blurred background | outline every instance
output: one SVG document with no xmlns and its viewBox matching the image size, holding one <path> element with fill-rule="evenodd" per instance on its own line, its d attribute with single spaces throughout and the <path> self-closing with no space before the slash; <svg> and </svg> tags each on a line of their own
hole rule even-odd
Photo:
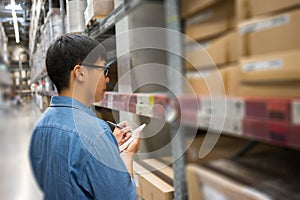
<svg viewBox="0 0 300 200">
<path fill-rule="evenodd" d="M 94 104 L 92 108 L 101 119 L 119 122 L 125 120 L 132 124 L 147 123 L 141 143 L 140 153 L 134 162 L 135 180 L 137 188 L 137 199 L 201 199 L 205 200 L 266 199 L 300 199 L 300 153 L 300 40 L 298 36 L 300 29 L 300 0 L 31 0 L 1 0 L 0 7 L 0 199 L 42 199 L 43 195 L 33 177 L 28 158 L 28 151 L 33 125 L 49 106 L 52 96 L 57 95 L 56 89 L 46 73 L 45 57 L 48 46 L 60 35 L 66 33 L 84 34 L 101 42 L 107 49 L 110 72 L 110 82 L 103 100 Z M 204 142 L 207 135 L 215 136 L 217 143 L 210 143 Z M 162 66 L 169 66 L 183 77 L 178 78 Z M 198 155 L 201 148 L 210 152 L 204 158 Z M 185 35 L 185 37 L 163 31 L 165 28 Z M 136 67 L 146 65 L 145 74 L 138 71 Z M 216 127 L 212 118 L 219 120 L 224 118 Z M 225 104 L 225 110 L 217 109 L 219 104 Z M 144 84 L 146 80 L 160 80 L 156 82 Z M 168 149 L 160 150 L 170 144 Z"/>
</svg>

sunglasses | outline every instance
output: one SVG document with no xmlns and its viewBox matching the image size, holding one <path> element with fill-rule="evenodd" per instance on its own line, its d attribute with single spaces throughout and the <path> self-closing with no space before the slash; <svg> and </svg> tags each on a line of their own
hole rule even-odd
<svg viewBox="0 0 300 200">
<path fill-rule="evenodd" d="M 108 77 L 110 68 L 109 66 L 101 66 L 90 64 L 84 64 L 86 63 L 82 64 L 82 63 L 79 65 L 85 66 L 91 68 L 100 68 L 104 69 L 104 76 L 107 77 Z"/>
</svg>

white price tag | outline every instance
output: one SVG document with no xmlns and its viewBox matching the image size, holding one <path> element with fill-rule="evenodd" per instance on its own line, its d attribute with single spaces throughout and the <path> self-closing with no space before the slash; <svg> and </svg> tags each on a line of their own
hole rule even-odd
<svg viewBox="0 0 300 200">
<path fill-rule="evenodd" d="M 267 19 L 259 22 L 255 22 L 245 25 L 243 25 L 239 28 L 240 34 L 244 34 L 252 32 L 257 32 L 263 30 L 270 29 L 272 28 L 281 26 L 289 23 L 290 19 L 290 16 L 288 15 L 280 15 L 282 16 L 277 16 L 270 19 Z"/>
<path fill-rule="evenodd" d="M 244 100 L 242 99 L 228 99 L 227 102 L 227 116 L 233 116 L 237 118 L 243 118 L 245 115 L 245 107 Z"/>
<path fill-rule="evenodd" d="M 292 124 L 296 125 L 300 125 L 300 101 L 293 101 L 292 104 Z"/>
<path fill-rule="evenodd" d="M 186 77 L 190 79 L 203 78 L 209 78 L 211 76 L 211 72 L 207 71 L 197 71 L 193 72 L 188 72 L 186 73 Z"/>
<path fill-rule="evenodd" d="M 113 104 L 113 94 L 108 94 L 107 99 L 107 106 L 108 108 L 112 108 Z"/>
<path fill-rule="evenodd" d="M 208 128 L 210 124 L 211 119 L 210 115 L 200 114 L 198 116 L 199 127 L 204 128 Z"/>
<path fill-rule="evenodd" d="M 283 60 L 279 60 L 280 59 L 276 60 L 271 60 L 259 62 L 253 62 L 247 63 L 243 65 L 243 70 L 247 72 L 252 71 L 265 70 L 278 69 L 283 67 Z"/>
<path fill-rule="evenodd" d="M 137 104 L 144 105 L 154 105 L 154 96 L 143 95 L 145 96 L 140 95 L 140 97 L 138 94 L 137 99 Z"/>
<path fill-rule="evenodd" d="M 224 127 L 224 131 L 229 134 L 236 135 L 241 135 L 243 131 L 243 126 L 242 119 L 240 118 L 226 118 L 225 120 Z"/>
<path fill-rule="evenodd" d="M 153 111 L 152 106 L 146 105 L 142 105 L 136 104 L 136 114 L 141 115 L 152 117 L 153 117 Z"/>
</svg>

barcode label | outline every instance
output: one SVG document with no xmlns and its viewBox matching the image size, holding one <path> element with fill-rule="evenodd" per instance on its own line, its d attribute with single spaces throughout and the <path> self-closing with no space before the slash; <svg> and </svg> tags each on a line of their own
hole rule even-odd
<svg viewBox="0 0 300 200">
<path fill-rule="evenodd" d="M 146 95 L 144 96 L 137 96 L 137 104 L 146 105 L 154 105 L 154 96 L 150 96 Z"/>
<path fill-rule="evenodd" d="M 108 94 L 107 97 L 107 107 L 110 108 L 114 108 L 112 107 L 113 105 L 113 94 Z"/>
<path fill-rule="evenodd" d="M 247 63 L 243 65 L 243 70 L 248 72 L 251 71 L 265 70 L 276 69 L 282 68 L 284 63 L 283 64 L 283 60 L 268 60 L 270 61 L 255 62 Z"/>
<path fill-rule="evenodd" d="M 296 125 L 300 125 L 300 101 L 293 101 L 292 104 L 292 124 Z"/>
<path fill-rule="evenodd" d="M 149 117 L 153 117 L 153 111 L 152 106 L 146 105 L 144 105 L 136 104 L 136 114 L 141 115 L 147 116 Z"/>
<path fill-rule="evenodd" d="M 198 71 L 194 71 L 196 72 L 188 72 L 186 73 L 186 77 L 190 79 L 203 78 L 209 78 L 211 76 L 211 72 L 207 71 L 200 71 L 202 72 Z"/>
<path fill-rule="evenodd" d="M 244 34 L 252 32 L 256 32 L 260 31 L 277 27 L 284 25 L 289 23 L 290 19 L 289 15 L 282 15 L 273 18 L 258 22 L 251 23 L 246 25 L 243 25 L 239 28 L 240 34 Z"/>
<path fill-rule="evenodd" d="M 237 99 L 227 99 L 227 107 L 226 111 L 227 109 L 226 115 L 229 116 L 235 116 L 237 118 L 243 118 L 245 115 L 245 107 L 244 100 L 242 99 L 235 98 Z"/>
</svg>

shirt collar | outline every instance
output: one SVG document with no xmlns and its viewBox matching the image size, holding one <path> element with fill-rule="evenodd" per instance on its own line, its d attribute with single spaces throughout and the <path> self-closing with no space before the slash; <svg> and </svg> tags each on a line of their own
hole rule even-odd
<svg viewBox="0 0 300 200">
<path fill-rule="evenodd" d="M 81 110 L 91 115 L 95 116 L 95 113 L 89 108 L 81 102 L 80 101 L 70 97 L 62 96 L 52 96 L 50 104 L 50 107 L 69 107 Z"/>
</svg>

